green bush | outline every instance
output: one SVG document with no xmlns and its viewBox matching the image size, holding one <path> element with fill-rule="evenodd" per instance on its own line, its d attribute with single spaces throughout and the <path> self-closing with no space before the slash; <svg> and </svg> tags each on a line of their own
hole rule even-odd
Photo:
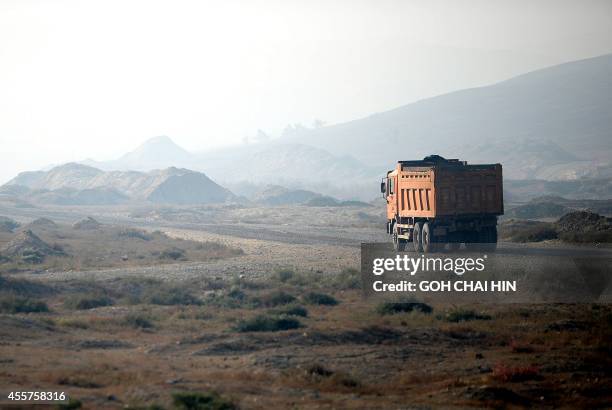
<svg viewBox="0 0 612 410">
<path fill-rule="evenodd" d="M 270 293 L 259 296 L 253 299 L 253 301 L 256 306 L 273 307 L 289 304 L 296 300 L 295 296 L 294 296 L 283 291 L 275 291 Z"/>
<path fill-rule="evenodd" d="M 361 274 L 359 270 L 352 268 L 346 268 L 341 272 L 333 277 L 332 282 L 333 288 L 340 290 L 353 289 L 357 289 L 361 288 Z"/>
<path fill-rule="evenodd" d="M 118 238 L 138 239 L 146 241 L 149 241 L 153 239 L 153 236 L 142 230 L 130 228 L 126 228 L 121 230 L 117 233 Z"/>
<path fill-rule="evenodd" d="M 446 312 L 444 316 L 440 317 L 442 319 L 446 321 L 455 323 L 464 321 L 479 320 L 489 320 L 492 318 L 489 314 L 479 313 L 470 309 L 464 309 L 458 308 L 450 311 Z"/>
<path fill-rule="evenodd" d="M 65 403 L 60 403 L 55 407 L 59 410 L 76 410 L 82 408 L 82 402 L 76 399 L 72 398 L 71 398 Z"/>
<path fill-rule="evenodd" d="M 215 392 L 200 393 L 194 392 L 178 392 L 172 394 L 173 403 L 177 408 L 187 410 L 234 410 L 238 407 L 229 400 L 224 398 Z"/>
<path fill-rule="evenodd" d="M 146 316 L 139 314 L 129 314 L 124 318 L 123 323 L 126 325 L 138 329 L 148 329 L 153 327 L 153 323 Z"/>
<path fill-rule="evenodd" d="M 242 306 L 247 302 L 248 298 L 247 294 L 243 291 L 236 287 L 233 287 L 232 289 L 219 295 L 217 294 L 213 294 L 209 296 L 205 299 L 203 303 L 214 306 L 225 308 L 238 308 Z"/>
<path fill-rule="evenodd" d="M 394 314 L 412 312 L 414 311 L 429 314 L 434 310 L 431 306 L 421 302 L 411 301 L 403 301 L 401 302 L 385 302 L 377 306 L 376 311 L 381 315 L 390 315 Z"/>
<path fill-rule="evenodd" d="M 310 292 L 303 296 L 303 300 L 307 303 L 317 305 L 322 305 L 333 306 L 338 304 L 338 302 L 333 296 L 322 293 Z"/>
<path fill-rule="evenodd" d="M 305 307 L 298 305 L 291 305 L 273 311 L 272 313 L 274 313 L 280 315 L 307 317 L 308 315 L 308 311 Z"/>
<path fill-rule="evenodd" d="M 159 256 L 159 259 L 168 259 L 173 260 L 184 259 L 185 255 L 185 250 L 178 248 L 174 247 L 176 248 L 167 249 L 161 252 Z"/>
<path fill-rule="evenodd" d="M 241 332 L 252 332 L 275 331 L 280 331 L 301 328 L 301 322 L 297 319 L 283 315 L 259 315 L 249 319 L 239 321 L 235 328 L 236 331 Z"/>
<path fill-rule="evenodd" d="M 192 295 L 191 293 L 184 289 L 173 287 L 160 287 L 160 288 L 149 290 L 142 299 L 144 303 L 169 306 L 178 305 L 202 305 L 202 301 L 198 298 Z"/>
<path fill-rule="evenodd" d="M 69 309 L 84 310 L 92 309 L 94 308 L 113 305 L 112 299 L 106 296 L 100 295 L 82 295 L 80 296 L 74 296 L 69 298 L 64 301 L 64 306 Z"/>
<path fill-rule="evenodd" d="M 49 311 L 47 304 L 41 301 L 24 297 L 20 297 L 12 295 L 5 295 L 0 298 L 0 312 L 5 313 L 24 313 L 47 312 Z"/>
<path fill-rule="evenodd" d="M 293 270 L 289 269 L 279 269 L 281 270 L 277 270 L 274 274 L 274 278 L 279 281 L 284 283 L 294 278 L 295 277 L 295 273 Z"/>
<path fill-rule="evenodd" d="M 226 296 L 237 301 L 245 301 L 247 298 L 247 294 L 243 291 L 241 289 L 233 287 L 229 292 L 227 292 Z"/>
</svg>

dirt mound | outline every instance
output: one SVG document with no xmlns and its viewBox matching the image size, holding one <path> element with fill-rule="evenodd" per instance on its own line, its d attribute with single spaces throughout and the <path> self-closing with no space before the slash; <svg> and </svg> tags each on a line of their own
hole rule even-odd
<svg viewBox="0 0 612 410">
<path fill-rule="evenodd" d="M 1 216 L 0 217 L 0 232 L 11 232 L 20 225 L 19 224 L 19 223 L 7 217 Z"/>
<path fill-rule="evenodd" d="M 256 193 L 252 199 L 254 202 L 266 205 L 282 205 L 301 204 L 320 196 L 321 195 L 308 190 L 296 189 L 292 190 L 282 186 L 274 185 L 269 185 L 264 189 Z"/>
<path fill-rule="evenodd" d="M 73 226 L 74 229 L 79 229 L 83 230 L 96 229 L 100 228 L 103 225 L 92 217 L 88 217 L 75 223 Z"/>
<path fill-rule="evenodd" d="M 45 257 L 53 255 L 64 255 L 64 252 L 49 245 L 41 239 L 30 230 L 26 230 L 21 232 L 1 249 L 3 255 L 15 258 L 20 258 L 23 262 L 30 263 L 41 263 Z"/>
<path fill-rule="evenodd" d="M 610 230 L 612 228 L 611 219 L 589 211 L 576 211 L 566 214 L 557 221 L 556 225 L 559 232 L 589 232 Z"/>
<path fill-rule="evenodd" d="M 56 223 L 50 219 L 43 217 L 36 219 L 31 222 L 26 226 L 34 228 L 37 227 L 51 228 L 58 227 Z"/>
</svg>

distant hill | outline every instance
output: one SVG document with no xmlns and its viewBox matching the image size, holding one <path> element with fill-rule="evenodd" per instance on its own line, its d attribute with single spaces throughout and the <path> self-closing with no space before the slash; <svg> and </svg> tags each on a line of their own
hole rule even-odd
<svg viewBox="0 0 612 410">
<path fill-rule="evenodd" d="M 195 159 L 193 155 L 175 143 L 167 136 L 157 136 L 149 139 L 134 150 L 127 153 L 115 160 L 102 162 L 91 160 L 84 160 L 83 164 L 105 170 L 126 170 L 147 171 L 172 167 L 184 167 L 191 168 L 195 163 Z"/>
<path fill-rule="evenodd" d="M 3 192 L 16 192 L 19 197 L 24 197 L 36 202 L 60 205 L 107 205 L 123 203 L 131 200 L 173 204 L 216 203 L 223 202 L 236 198 L 230 191 L 217 184 L 204 174 L 186 169 L 172 168 L 152 171 L 147 173 L 134 171 L 115 171 L 107 172 L 81 164 L 71 163 L 53 168 L 47 172 L 21 173 L 2 188 Z"/>
<path fill-rule="evenodd" d="M 388 167 L 397 159 L 419 159 L 430 153 L 436 153 L 446 157 L 459 158 L 473 162 L 502 162 L 505 176 L 514 179 L 572 179 L 584 176 L 611 177 L 612 139 L 612 54 L 599 57 L 558 65 L 525 74 L 493 85 L 450 93 L 420 101 L 354 121 L 315 129 L 302 129 L 284 138 L 287 143 L 297 142 L 318 147 L 336 155 L 350 155 L 367 164 Z"/>
<path fill-rule="evenodd" d="M 250 198 L 253 202 L 264 205 L 287 205 L 302 204 L 308 201 L 321 196 L 320 194 L 311 191 L 298 189 L 294 190 L 289 189 L 282 186 L 274 185 L 269 185 L 254 195 Z"/>
</svg>

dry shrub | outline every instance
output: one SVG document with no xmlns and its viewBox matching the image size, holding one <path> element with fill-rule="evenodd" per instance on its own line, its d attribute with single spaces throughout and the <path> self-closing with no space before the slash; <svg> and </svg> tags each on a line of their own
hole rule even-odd
<svg viewBox="0 0 612 410">
<path fill-rule="evenodd" d="M 280 331 L 296 329 L 302 326 L 301 322 L 294 317 L 282 315 L 258 315 L 249 319 L 239 321 L 235 328 L 236 331 L 241 332 L 250 332 L 273 331 Z"/>
<path fill-rule="evenodd" d="M 25 313 L 46 312 L 50 311 L 46 303 L 32 298 L 16 296 L 11 294 L 0 296 L 0 312 L 13 314 L 16 313 Z"/>
<path fill-rule="evenodd" d="M 292 295 L 283 291 L 275 291 L 265 294 L 261 295 L 253 299 L 253 303 L 257 306 L 270 307 L 274 307 L 282 305 L 286 305 L 292 303 L 297 299 Z"/>
<path fill-rule="evenodd" d="M 516 382 L 539 379 L 541 377 L 539 368 L 536 366 L 518 366 L 514 367 L 499 363 L 493 369 L 492 377 L 497 380 L 504 382 Z"/>
<path fill-rule="evenodd" d="M 238 408 L 233 402 L 213 391 L 214 392 L 207 392 L 203 393 L 195 392 L 177 392 L 172 394 L 173 403 L 177 408 L 187 410 L 233 410 Z"/>
<path fill-rule="evenodd" d="M 512 352 L 515 353 L 533 353 L 536 349 L 531 345 L 527 343 L 523 343 L 516 340 L 512 340 L 510 343 L 510 347 Z"/>
<path fill-rule="evenodd" d="M 338 304 L 338 301 L 332 296 L 327 294 L 314 292 L 309 292 L 303 296 L 304 302 L 309 304 L 318 305 L 334 306 Z"/>
</svg>

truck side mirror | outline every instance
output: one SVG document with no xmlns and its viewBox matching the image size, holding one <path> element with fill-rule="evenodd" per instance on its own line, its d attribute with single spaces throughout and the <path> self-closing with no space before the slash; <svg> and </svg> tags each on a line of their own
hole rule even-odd
<svg viewBox="0 0 612 410">
<path fill-rule="evenodd" d="M 380 187 L 381 193 L 386 193 L 386 184 L 385 182 L 381 182 Z"/>
</svg>

